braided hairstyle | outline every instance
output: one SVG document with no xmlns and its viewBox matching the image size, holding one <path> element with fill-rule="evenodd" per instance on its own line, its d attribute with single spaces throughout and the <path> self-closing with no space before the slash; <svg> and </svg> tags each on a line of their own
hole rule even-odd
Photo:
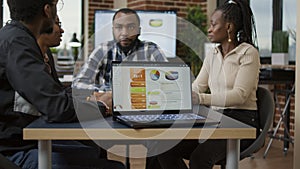
<svg viewBox="0 0 300 169">
<path fill-rule="evenodd" d="M 227 22 L 233 23 L 236 29 L 235 32 L 236 37 L 239 44 L 245 42 L 257 47 L 257 38 L 255 24 L 254 17 L 251 9 L 248 2 L 245 0 L 229 0 L 222 5 L 217 8 L 216 11 L 222 11 L 224 19 Z"/>
</svg>

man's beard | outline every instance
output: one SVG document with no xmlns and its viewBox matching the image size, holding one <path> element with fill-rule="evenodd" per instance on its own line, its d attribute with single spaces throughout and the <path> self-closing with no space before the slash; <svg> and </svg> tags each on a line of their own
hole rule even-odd
<svg viewBox="0 0 300 169">
<path fill-rule="evenodd" d="M 122 50 L 120 51 L 122 51 L 127 54 L 131 49 L 133 49 L 134 46 L 138 38 L 135 39 L 135 40 L 131 42 L 129 46 L 121 46 L 120 42 L 117 42 L 118 47 Z"/>
</svg>

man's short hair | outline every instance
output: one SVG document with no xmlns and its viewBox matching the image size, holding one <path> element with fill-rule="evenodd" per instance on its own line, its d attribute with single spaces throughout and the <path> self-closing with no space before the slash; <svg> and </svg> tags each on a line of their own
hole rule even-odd
<svg viewBox="0 0 300 169">
<path fill-rule="evenodd" d="M 7 0 L 7 3 L 9 7 L 11 19 L 19 21 L 29 22 L 33 20 L 37 16 L 41 14 L 45 5 L 48 4 L 53 4 L 53 0 Z"/>
<path fill-rule="evenodd" d="M 136 17 L 138 21 L 138 24 L 140 24 L 140 19 L 136 11 L 129 8 L 122 8 L 117 11 L 115 13 L 113 17 L 113 21 L 112 19 L 113 22 L 115 20 L 115 16 L 119 13 L 132 14 L 134 14 Z"/>
</svg>

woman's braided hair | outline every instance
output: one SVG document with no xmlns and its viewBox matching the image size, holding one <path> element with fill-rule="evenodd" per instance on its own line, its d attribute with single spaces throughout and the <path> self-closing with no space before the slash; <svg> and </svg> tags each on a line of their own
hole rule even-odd
<svg viewBox="0 0 300 169">
<path fill-rule="evenodd" d="M 222 11 L 224 19 L 226 22 L 230 22 L 234 24 L 236 29 L 235 36 L 236 34 L 237 38 L 238 43 L 246 42 L 256 47 L 257 47 L 257 38 L 255 25 L 254 16 L 248 2 L 245 0 L 229 0 L 222 5 L 217 8 L 216 11 L 218 10 Z"/>
</svg>

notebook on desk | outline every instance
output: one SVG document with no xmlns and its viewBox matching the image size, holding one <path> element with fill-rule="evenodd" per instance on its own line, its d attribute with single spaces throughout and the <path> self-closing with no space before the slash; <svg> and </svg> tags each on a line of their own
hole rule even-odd
<svg viewBox="0 0 300 169">
<path fill-rule="evenodd" d="M 157 127 L 184 126 L 189 126 L 209 124 L 217 124 L 218 121 L 196 114 L 192 112 L 191 81 L 191 74 L 189 66 L 184 63 L 156 62 L 112 62 L 112 82 L 113 104 L 113 119 L 130 127 L 135 128 L 153 128 Z"/>
</svg>

